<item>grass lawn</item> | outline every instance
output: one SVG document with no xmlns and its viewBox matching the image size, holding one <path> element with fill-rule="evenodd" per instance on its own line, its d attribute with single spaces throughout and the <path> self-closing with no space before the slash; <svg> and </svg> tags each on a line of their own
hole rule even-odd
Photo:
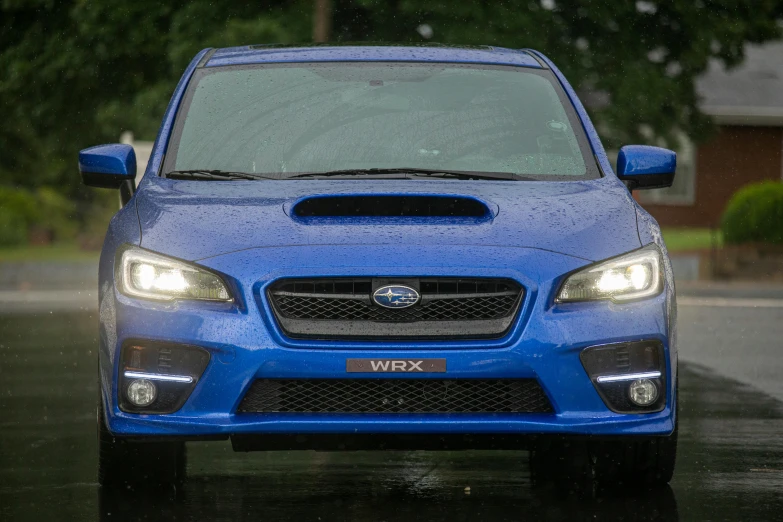
<svg viewBox="0 0 783 522">
<path fill-rule="evenodd" d="M 0 262 L 45 261 L 97 261 L 100 255 L 100 251 L 88 251 L 80 249 L 76 244 L 66 243 L 41 246 L 0 247 Z"/>
<path fill-rule="evenodd" d="M 713 232 L 709 229 L 703 228 L 663 228 L 662 232 L 668 251 L 673 252 L 689 250 L 698 250 L 711 248 L 711 236 Z M 717 241 L 717 246 L 723 245 L 721 232 L 716 229 L 715 234 Z"/>
</svg>

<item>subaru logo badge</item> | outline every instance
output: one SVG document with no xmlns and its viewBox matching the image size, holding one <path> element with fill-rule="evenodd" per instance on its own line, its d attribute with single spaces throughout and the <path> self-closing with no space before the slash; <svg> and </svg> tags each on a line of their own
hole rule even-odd
<svg viewBox="0 0 783 522">
<path fill-rule="evenodd" d="M 379 288 L 374 292 L 373 297 L 374 302 L 380 306 L 387 308 L 396 309 L 406 308 L 415 305 L 420 300 L 420 293 L 411 287 L 400 285 L 386 285 Z"/>
</svg>

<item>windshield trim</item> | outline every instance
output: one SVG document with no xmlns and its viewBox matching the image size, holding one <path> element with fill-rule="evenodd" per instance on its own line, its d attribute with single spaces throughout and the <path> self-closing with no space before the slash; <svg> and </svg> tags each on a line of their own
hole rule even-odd
<svg viewBox="0 0 783 522">
<path fill-rule="evenodd" d="M 554 74 L 551 70 L 524 66 L 487 64 L 482 63 L 394 61 L 385 63 L 393 63 L 402 67 L 413 66 L 434 66 L 441 65 L 449 67 L 494 70 L 520 70 L 525 73 L 538 75 L 548 80 L 554 89 L 565 112 L 580 149 L 585 166 L 585 175 L 539 175 L 522 173 L 518 175 L 519 179 L 510 181 L 586 181 L 603 178 L 604 174 L 597 162 L 590 142 L 585 132 L 583 123 L 571 100 Z M 174 121 L 159 176 L 165 178 L 168 173 L 175 171 L 176 158 L 186 119 L 199 82 L 205 76 L 226 71 L 236 71 L 275 68 L 308 67 L 332 67 L 337 64 L 353 67 L 378 65 L 378 61 L 307 61 L 299 62 L 261 63 L 207 67 L 197 69 L 190 80 Z M 470 182 L 480 182 L 483 180 L 474 180 Z"/>
</svg>

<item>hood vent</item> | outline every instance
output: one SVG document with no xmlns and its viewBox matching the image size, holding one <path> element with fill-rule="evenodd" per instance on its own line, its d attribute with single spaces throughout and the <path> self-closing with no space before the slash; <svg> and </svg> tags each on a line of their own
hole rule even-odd
<svg viewBox="0 0 783 522">
<path fill-rule="evenodd" d="M 479 200 L 471 197 L 444 195 L 354 195 L 348 196 L 341 195 L 337 196 L 317 196 L 304 199 L 296 203 L 292 209 L 292 216 L 300 218 L 338 217 L 344 218 L 357 217 L 450 217 L 479 219 L 492 217 L 492 213 L 486 204 Z"/>
</svg>

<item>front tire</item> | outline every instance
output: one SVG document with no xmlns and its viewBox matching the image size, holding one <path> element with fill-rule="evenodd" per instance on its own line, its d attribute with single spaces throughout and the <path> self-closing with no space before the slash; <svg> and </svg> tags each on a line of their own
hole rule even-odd
<svg viewBox="0 0 783 522">
<path fill-rule="evenodd" d="M 184 479 L 186 468 L 185 443 L 180 441 L 172 442 L 141 442 L 131 441 L 112 435 L 108 429 L 102 404 L 99 401 L 97 416 L 98 446 L 98 483 L 103 486 L 153 486 L 177 484 Z"/>
<path fill-rule="evenodd" d="M 672 478 L 675 466 L 678 432 L 676 424 L 673 433 L 668 436 L 641 439 L 629 438 L 610 441 L 574 440 L 563 439 L 544 442 L 531 451 L 530 460 L 531 474 L 534 481 L 540 483 L 552 481 L 562 483 L 566 482 L 577 487 L 589 483 L 612 487 L 621 485 L 627 487 L 658 487 L 667 484 Z"/>
<path fill-rule="evenodd" d="M 596 479 L 600 482 L 610 485 L 641 486 L 661 486 L 667 484 L 672 478 L 675 466 L 677 441 L 677 428 L 668 436 L 639 441 L 629 440 L 620 442 L 615 444 L 606 442 L 599 445 L 594 449 L 596 472 Z"/>
</svg>

